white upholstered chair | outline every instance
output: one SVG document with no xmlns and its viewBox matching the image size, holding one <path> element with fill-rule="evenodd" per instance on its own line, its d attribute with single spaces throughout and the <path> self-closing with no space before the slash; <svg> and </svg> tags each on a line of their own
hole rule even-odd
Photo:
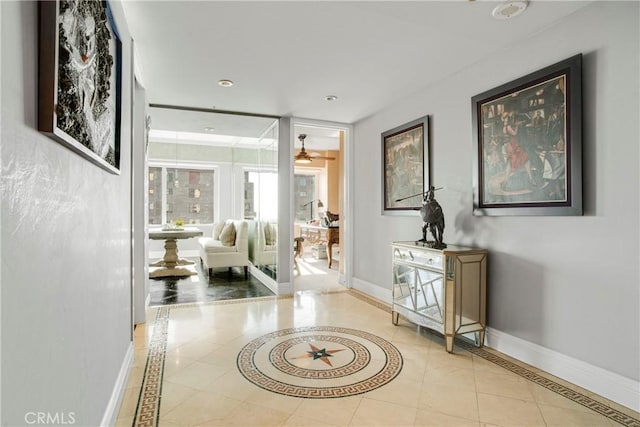
<svg viewBox="0 0 640 427">
<path fill-rule="evenodd" d="M 259 221 L 249 221 L 249 252 L 252 263 L 257 266 L 264 265 L 275 265 L 277 262 L 277 223 L 271 223 Z"/>
<path fill-rule="evenodd" d="M 199 252 L 200 258 L 204 268 L 208 269 L 209 276 L 211 277 L 214 268 L 228 267 L 230 271 L 232 267 L 243 267 L 245 276 L 247 279 L 249 262 L 248 251 L 248 226 L 247 221 L 241 220 L 227 220 L 224 224 L 226 227 L 231 222 L 235 229 L 235 241 L 232 242 L 220 240 L 219 236 L 215 236 L 216 230 L 214 226 L 214 235 L 210 237 L 202 237 L 198 239 Z M 220 229 L 217 233 L 220 234 Z"/>
</svg>

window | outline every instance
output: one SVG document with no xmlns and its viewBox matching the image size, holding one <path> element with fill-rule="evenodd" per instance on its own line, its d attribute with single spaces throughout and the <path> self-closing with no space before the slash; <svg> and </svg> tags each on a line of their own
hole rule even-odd
<svg viewBox="0 0 640 427">
<path fill-rule="evenodd" d="M 244 194 L 244 213 L 245 219 L 255 219 L 258 214 L 260 220 L 267 221 L 277 221 L 277 217 L 278 177 L 276 172 L 270 171 L 244 171 L 244 183 L 245 187 Z"/>
<path fill-rule="evenodd" d="M 205 169 L 166 167 L 157 167 L 151 166 L 149 170 L 149 224 L 160 224 L 172 222 L 178 219 L 183 220 L 185 224 L 208 224 L 214 222 L 214 171 Z"/>
<path fill-rule="evenodd" d="M 149 224 L 163 224 L 162 215 L 163 210 L 162 201 L 162 168 L 158 167 L 149 167 L 148 175 L 149 209 Z"/>
<path fill-rule="evenodd" d="M 316 199 L 316 176 L 311 174 L 300 174 L 296 173 L 294 176 L 294 193 L 295 215 L 295 222 L 306 222 L 314 217 L 317 217 L 317 206 L 314 206 L 314 203 L 309 203 Z"/>
</svg>

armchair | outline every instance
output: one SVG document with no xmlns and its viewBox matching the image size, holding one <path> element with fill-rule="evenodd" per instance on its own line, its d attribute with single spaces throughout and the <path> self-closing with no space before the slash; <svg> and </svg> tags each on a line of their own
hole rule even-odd
<svg viewBox="0 0 640 427">
<path fill-rule="evenodd" d="M 277 224 L 259 221 L 252 222 L 249 227 L 249 252 L 252 263 L 257 266 L 262 265 L 275 265 L 277 262 Z"/>
<path fill-rule="evenodd" d="M 247 279 L 249 262 L 248 253 L 248 228 L 247 221 L 241 220 L 226 220 L 223 227 L 218 226 L 214 227 L 214 231 L 212 237 L 203 237 L 198 239 L 199 252 L 201 264 L 207 269 L 211 278 L 214 268 L 228 267 L 230 271 L 232 267 L 243 267 L 245 276 Z M 235 238 L 232 242 L 229 238 L 231 227 L 235 232 Z"/>
</svg>

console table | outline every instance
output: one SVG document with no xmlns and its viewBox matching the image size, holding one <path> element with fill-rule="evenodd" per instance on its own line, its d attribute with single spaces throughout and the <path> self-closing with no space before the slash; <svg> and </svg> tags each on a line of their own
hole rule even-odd
<svg viewBox="0 0 640 427">
<path fill-rule="evenodd" d="M 392 247 L 393 278 L 392 299 L 392 323 L 397 326 L 400 313 L 410 321 L 442 333 L 445 337 L 447 353 L 453 352 L 454 337 L 461 334 L 474 333 L 476 346 L 483 346 L 486 324 L 486 279 L 488 251 L 484 249 L 473 248 L 450 245 L 445 249 L 435 249 L 411 242 L 393 242 Z"/>
<path fill-rule="evenodd" d="M 335 244 L 339 244 L 340 239 L 339 234 L 339 227 L 325 227 L 309 225 L 300 225 L 300 231 L 301 237 L 307 240 L 311 243 L 322 243 L 326 242 L 327 247 L 328 267 L 331 268 L 332 264 L 332 246 Z"/>
<path fill-rule="evenodd" d="M 155 240 L 165 240 L 164 248 L 165 253 L 163 258 L 151 264 L 153 267 L 161 267 L 149 273 L 150 278 L 170 277 L 175 276 L 184 277 L 196 274 L 196 272 L 186 268 L 178 267 L 181 265 L 195 264 L 188 260 L 179 258 L 177 244 L 177 240 L 201 236 L 204 235 L 202 231 L 194 227 L 186 227 L 183 229 L 149 229 L 149 238 Z"/>
</svg>

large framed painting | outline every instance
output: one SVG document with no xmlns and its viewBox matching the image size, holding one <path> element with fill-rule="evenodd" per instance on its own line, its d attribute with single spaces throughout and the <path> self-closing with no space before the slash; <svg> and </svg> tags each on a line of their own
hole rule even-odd
<svg viewBox="0 0 640 427">
<path fill-rule="evenodd" d="M 577 55 L 479 95 L 472 98 L 472 115 L 475 152 L 474 169 L 474 215 L 582 215 L 582 123 L 581 76 L 582 55 Z"/>
<path fill-rule="evenodd" d="M 425 116 L 382 133 L 382 158 L 383 192 L 382 196 L 383 202 L 382 214 L 407 214 L 411 211 L 419 210 L 422 205 L 422 196 L 429 183 L 429 117 Z"/>
<path fill-rule="evenodd" d="M 122 44 L 108 3 L 104 1 L 78 0 L 39 1 L 39 86 L 38 129 L 57 141 L 113 174 L 119 174 L 121 102 Z"/>
</svg>

